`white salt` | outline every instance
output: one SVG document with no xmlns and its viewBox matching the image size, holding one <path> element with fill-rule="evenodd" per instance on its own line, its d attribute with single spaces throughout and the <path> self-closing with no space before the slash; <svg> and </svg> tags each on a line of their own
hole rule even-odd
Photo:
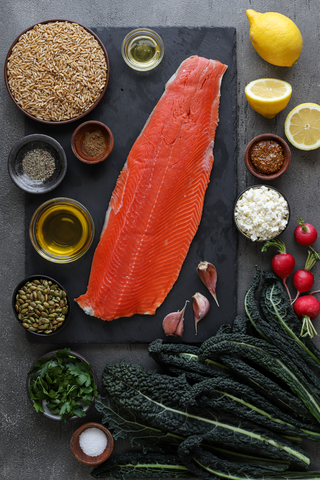
<svg viewBox="0 0 320 480">
<path fill-rule="evenodd" d="M 89 456 L 94 457 L 101 455 L 104 451 L 107 445 L 107 437 L 103 431 L 95 427 L 85 429 L 80 435 L 79 438 L 79 443 L 82 450 L 85 454 Z"/>
</svg>

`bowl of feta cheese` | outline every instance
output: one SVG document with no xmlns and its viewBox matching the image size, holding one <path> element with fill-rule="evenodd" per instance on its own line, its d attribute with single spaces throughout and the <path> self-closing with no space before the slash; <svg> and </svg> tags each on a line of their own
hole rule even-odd
<svg viewBox="0 0 320 480">
<path fill-rule="evenodd" d="M 261 242 L 274 239 L 284 232 L 288 224 L 290 215 L 290 211 L 288 202 L 282 193 L 275 188 L 268 185 L 255 185 L 242 191 L 235 202 L 234 213 L 234 218 L 237 229 L 246 237 L 254 242 Z"/>
</svg>

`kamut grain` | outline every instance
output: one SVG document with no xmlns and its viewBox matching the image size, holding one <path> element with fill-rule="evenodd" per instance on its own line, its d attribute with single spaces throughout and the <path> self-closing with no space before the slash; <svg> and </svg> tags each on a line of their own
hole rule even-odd
<svg viewBox="0 0 320 480">
<path fill-rule="evenodd" d="M 27 112 L 37 118 L 49 121 L 56 121 L 68 120 L 80 115 L 89 109 L 98 99 L 104 88 L 107 76 L 107 65 L 104 52 L 96 39 L 86 30 L 78 24 L 69 22 L 53 22 L 37 25 L 23 34 L 13 48 L 7 64 L 7 72 L 9 88 L 16 102 Z"/>
</svg>

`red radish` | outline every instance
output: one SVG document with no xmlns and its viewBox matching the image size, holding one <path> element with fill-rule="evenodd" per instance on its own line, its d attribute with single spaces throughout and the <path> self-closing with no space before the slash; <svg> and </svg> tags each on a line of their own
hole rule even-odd
<svg viewBox="0 0 320 480">
<path fill-rule="evenodd" d="M 312 273 L 308 270 L 304 269 L 300 269 L 302 270 L 297 270 L 294 274 L 292 279 L 293 285 L 297 291 L 297 295 L 294 301 L 299 297 L 300 293 L 302 293 L 306 292 L 312 288 L 314 284 L 314 277 Z"/>
<path fill-rule="evenodd" d="M 297 299 L 293 307 L 296 314 L 303 321 L 300 336 L 310 336 L 311 338 L 315 335 L 317 335 L 317 331 L 311 322 L 320 314 L 320 302 L 312 295 L 304 295 Z"/>
<path fill-rule="evenodd" d="M 318 259 L 316 254 L 309 250 L 307 259 L 305 264 L 305 268 L 298 270 L 294 273 L 292 281 L 294 286 L 297 291 L 297 294 L 295 298 L 292 303 L 296 301 L 300 294 L 301 293 L 306 292 L 312 288 L 314 283 L 314 276 L 310 271 Z"/>
<path fill-rule="evenodd" d="M 290 276 L 294 269 L 295 265 L 295 261 L 294 257 L 290 254 L 286 252 L 286 248 L 284 242 L 280 240 L 272 240 L 265 243 L 260 251 L 265 252 L 269 246 L 274 246 L 278 248 L 279 253 L 275 255 L 272 259 L 271 264 L 273 270 L 275 274 L 281 278 L 286 289 L 291 303 L 291 297 L 290 292 L 286 283 L 287 278 Z"/>
<path fill-rule="evenodd" d="M 294 233 L 295 240 L 296 240 L 298 244 L 305 246 L 309 246 L 313 244 L 316 240 L 318 235 L 317 232 L 316 228 L 312 225 L 308 223 L 303 222 L 303 221 L 299 216 L 299 225 L 295 228 Z"/>
</svg>

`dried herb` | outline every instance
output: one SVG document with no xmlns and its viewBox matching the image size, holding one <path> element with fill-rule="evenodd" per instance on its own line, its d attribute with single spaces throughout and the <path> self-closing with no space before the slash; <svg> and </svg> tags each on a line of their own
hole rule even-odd
<svg viewBox="0 0 320 480">
<path fill-rule="evenodd" d="M 53 156 L 47 151 L 42 149 L 35 149 L 26 153 L 22 161 L 22 165 L 23 171 L 31 180 L 42 181 L 46 180 L 52 176 L 55 170 L 55 160 Z"/>
</svg>

